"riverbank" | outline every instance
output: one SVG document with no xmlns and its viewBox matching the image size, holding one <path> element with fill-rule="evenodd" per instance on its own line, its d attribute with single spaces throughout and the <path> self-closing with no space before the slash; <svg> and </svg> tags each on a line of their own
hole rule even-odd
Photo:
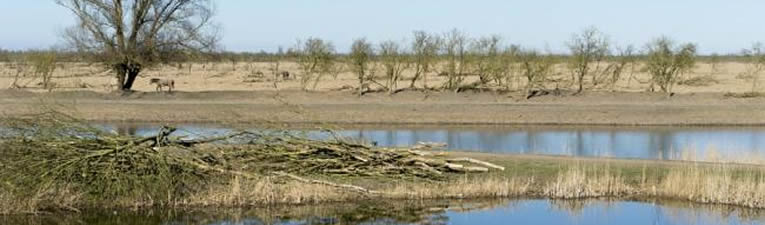
<svg viewBox="0 0 765 225">
<path fill-rule="evenodd" d="M 391 96 L 383 93 L 370 93 L 359 98 L 349 91 L 306 92 L 294 90 L 278 91 L 225 91 L 160 93 L 146 92 L 136 92 L 129 95 L 83 91 L 65 91 L 49 93 L 40 93 L 12 90 L 0 90 L 0 114 L 11 117 L 38 112 L 43 108 L 55 108 L 92 121 L 151 122 L 236 123 L 345 124 L 350 125 L 367 124 L 474 125 L 609 125 L 632 126 L 646 125 L 713 126 L 756 126 L 765 125 L 765 101 L 758 97 L 748 98 L 731 97 L 723 93 L 700 93 L 678 94 L 670 98 L 660 93 L 626 92 L 589 92 L 576 96 L 543 96 L 526 99 L 518 93 L 465 93 L 406 91 Z"/>
</svg>

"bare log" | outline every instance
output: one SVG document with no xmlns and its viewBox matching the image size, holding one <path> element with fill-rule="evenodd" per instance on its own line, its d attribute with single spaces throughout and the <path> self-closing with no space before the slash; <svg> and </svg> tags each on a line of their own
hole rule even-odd
<svg viewBox="0 0 765 225">
<path fill-rule="evenodd" d="M 446 161 L 451 163 L 458 162 L 467 162 L 484 166 L 491 168 L 497 169 L 503 171 L 505 170 L 505 168 L 501 166 L 487 162 L 470 158 L 455 158 L 453 159 L 447 159 Z"/>
<path fill-rule="evenodd" d="M 482 167 L 469 167 L 459 164 L 446 163 L 445 166 L 451 170 L 459 172 L 488 172 L 488 168 Z"/>
<path fill-rule="evenodd" d="M 435 169 L 422 162 L 416 162 L 415 165 L 417 165 L 421 167 L 422 169 L 427 171 L 438 175 L 442 175 L 443 174 L 442 172 Z"/>
</svg>

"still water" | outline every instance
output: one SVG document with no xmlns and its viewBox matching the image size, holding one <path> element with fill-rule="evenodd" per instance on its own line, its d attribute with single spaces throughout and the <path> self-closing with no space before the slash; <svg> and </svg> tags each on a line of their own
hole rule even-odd
<svg viewBox="0 0 765 225">
<path fill-rule="evenodd" d="M 653 202 L 607 201 L 595 200 L 585 201 L 525 200 L 496 200 L 487 202 L 380 202 L 363 204 L 264 208 L 254 209 L 222 210 L 208 209 L 177 211 L 118 212 L 114 211 L 98 212 L 85 212 L 78 214 L 7 217 L 0 217 L 0 221 L 9 224 L 51 224 L 58 225 L 81 224 L 119 225 L 167 225 L 184 224 L 203 225 L 318 224 L 452 224 L 457 225 L 488 224 L 519 224 L 604 225 L 609 224 L 632 225 L 665 225 L 764 224 L 765 218 L 761 210 L 667 202 Z"/>
<path fill-rule="evenodd" d="M 447 144 L 446 150 L 472 151 L 494 153 L 557 155 L 588 157 L 636 158 L 645 159 L 674 160 L 690 160 L 714 157 L 725 159 L 741 159 L 762 158 L 765 154 L 765 127 L 592 127 L 570 126 L 526 126 L 426 127 L 381 127 L 355 127 L 351 128 L 333 127 L 340 135 L 356 139 L 364 139 L 379 146 L 392 147 L 401 147 L 414 145 L 420 142 L 438 142 Z M 193 136 L 206 136 L 219 135 L 235 130 L 226 126 L 207 124 L 177 124 L 180 135 Z M 111 130 L 138 135 L 150 135 L 156 133 L 159 124 L 109 124 L 101 126 Z M 298 128 L 291 128 L 293 132 L 313 138 L 327 138 L 331 136 L 313 129 Z M 245 128 L 252 131 L 257 128 Z"/>
</svg>

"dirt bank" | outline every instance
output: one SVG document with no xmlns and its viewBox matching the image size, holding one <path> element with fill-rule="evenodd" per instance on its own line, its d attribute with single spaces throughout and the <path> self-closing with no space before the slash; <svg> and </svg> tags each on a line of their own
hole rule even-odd
<svg viewBox="0 0 765 225">
<path fill-rule="evenodd" d="M 390 96 L 386 94 L 373 93 L 358 97 L 347 91 L 306 92 L 302 91 L 245 91 L 177 92 L 170 94 L 147 92 L 137 92 L 130 95 L 84 91 L 68 91 L 48 93 L 39 93 L 11 90 L 0 90 L 0 115 L 15 116 L 40 111 L 42 106 L 53 107 L 71 112 L 82 118 L 103 121 L 130 121 L 217 122 L 256 123 L 260 122 L 366 124 L 496 124 L 635 125 L 765 125 L 765 98 L 741 98 L 727 97 L 722 93 L 679 94 L 670 98 L 658 93 L 610 92 L 590 92 L 577 96 L 543 96 L 527 100 L 516 93 L 464 93 L 407 91 Z"/>
</svg>

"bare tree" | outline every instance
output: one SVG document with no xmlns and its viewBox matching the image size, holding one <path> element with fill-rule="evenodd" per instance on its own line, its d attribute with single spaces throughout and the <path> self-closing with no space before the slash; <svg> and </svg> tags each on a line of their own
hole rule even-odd
<svg viewBox="0 0 765 225">
<path fill-rule="evenodd" d="M 551 73 L 552 73 L 554 64 L 551 54 L 545 54 L 541 53 L 536 50 L 522 50 L 518 52 L 517 56 L 519 64 L 518 70 L 521 76 L 526 77 L 526 86 L 524 92 L 528 99 L 533 96 L 532 92 L 536 89 L 546 89 L 544 86 L 544 82 Z"/>
<path fill-rule="evenodd" d="M 498 73 L 496 77 L 497 81 L 496 81 L 500 86 L 504 86 L 505 90 L 510 90 L 513 83 L 520 85 L 519 67 L 518 60 L 521 49 L 519 45 L 510 45 L 509 47 L 505 48 L 500 57 L 498 69 L 499 69 Z"/>
<path fill-rule="evenodd" d="M 414 39 L 412 43 L 412 48 L 414 72 L 414 76 L 410 84 L 410 88 L 414 88 L 416 81 L 422 79 L 423 87 L 427 89 L 427 74 L 432 70 L 436 63 L 436 59 L 440 43 L 440 38 L 437 36 L 428 34 L 424 31 L 414 31 Z"/>
<path fill-rule="evenodd" d="M 283 54 L 275 54 L 268 57 L 268 69 L 271 73 L 271 75 L 273 78 L 273 82 L 272 84 L 274 88 L 278 90 L 278 85 L 277 85 L 280 80 L 284 80 L 289 79 L 289 72 L 283 71 L 281 69 L 281 63 L 283 56 Z M 279 49 L 281 50 L 281 46 Z"/>
<path fill-rule="evenodd" d="M 574 34 L 568 45 L 572 55 L 572 57 L 569 63 L 569 67 L 572 71 L 572 75 L 578 84 L 577 94 L 583 92 L 583 85 L 585 76 L 589 75 L 593 75 L 593 81 L 597 80 L 594 75 L 598 73 L 600 61 L 601 63 L 609 52 L 609 42 L 606 36 L 593 26 L 585 29 L 580 33 Z"/>
<path fill-rule="evenodd" d="M 55 0 L 58 4 L 69 9 L 76 17 L 77 25 L 66 30 L 64 37 L 72 46 L 85 51 L 100 53 L 105 61 L 116 73 L 122 91 L 130 91 L 134 82 L 143 68 L 161 62 L 165 62 L 175 55 L 190 51 L 194 52 L 212 50 L 218 40 L 217 29 L 212 23 L 212 0 Z"/>
<path fill-rule="evenodd" d="M 453 89 L 455 90 L 459 88 L 464 78 L 465 73 L 469 67 L 467 50 L 468 38 L 464 33 L 456 29 L 454 29 L 444 34 L 442 46 L 442 50 L 446 57 L 447 61 L 443 70 L 443 71 L 449 77 L 443 86 L 447 89 Z"/>
<path fill-rule="evenodd" d="M 634 45 L 629 45 L 623 48 L 616 47 L 617 55 L 612 56 L 609 64 L 603 72 L 606 75 L 607 81 L 611 91 L 615 91 L 616 83 L 621 79 L 622 75 L 627 68 L 633 69 L 636 61 L 635 50 Z"/>
<path fill-rule="evenodd" d="M 390 95 L 397 91 L 397 84 L 404 70 L 408 69 L 408 63 L 406 57 L 406 52 L 397 42 L 393 41 L 386 41 L 380 44 L 380 58 L 381 62 L 385 75 L 386 80 L 385 87 Z"/>
<path fill-rule="evenodd" d="M 654 85 L 658 85 L 662 91 L 666 93 L 670 96 L 672 95 L 672 89 L 679 76 L 690 71 L 693 67 L 695 63 L 696 45 L 688 43 L 687 44 L 677 45 L 674 41 L 667 37 L 661 37 L 648 44 L 646 48 L 647 57 L 646 68 L 649 73 L 652 76 L 651 91 Z"/>
<path fill-rule="evenodd" d="M 294 50 L 297 57 L 297 61 L 303 73 L 300 79 L 300 83 L 303 90 L 308 90 L 308 85 L 311 80 L 314 80 L 313 90 L 315 89 L 321 78 L 325 75 L 333 73 L 335 70 L 334 60 L 335 62 L 335 49 L 332 43 L 319 38 L 309 38 L 304 42 L 298 41 Z"/>
<path fill-rule="evenodd" d="M 365 82 L 370 74 L 370 65 L 369 65 L 374 53 L 372 46 L 365 38 L 360 38 L 362 39 L 357 39 L 353 42 L 350 55 L 350 59 L 351 69 L 356 73 L 359 82 L 358 93 L 359 96 L 363 95 L 364 92 Z"/>
<path fill-rule="evenodd" d="M 501 37 L 497 35 L 487 37 L 483 37 L 476 40 L 471 44 L 469 53 L 474 61 L 474 73 L 478 75 L 479 79 L 477 85 L 482 85 L 486 84 L 494 79 L 500 70 L 499 67 L 502 63 L 500 55 L 502 53 L 500 47 Z"/>
<path fill-rule="evenodd" d="M 41 81 L 42 87 L 50 92 L 54 88 L 55 84 L 52 82 L 53 74 L 56 68 L 57 55 L 56 51 L 52 50 L 51 51 L 39 52 L 35 52 L 30 55 L 27 60 L 31 62 L 34 70 L 34 74 L 43 80 Z"/>
<path fill-rule="evenodd" d="M 14 89 L 18 89 L 22 88 L 26 86 L 26 84 L 22 85 L 18 84 L 21 78 L 22 77 L 26 77 L 26 75 L 29 69 L 27 63 L 30 59 L 13 59 L 13 61 L 8 65 L 12 65 L 11 68 L 15 68 L 16 72 L 10 88 Z"/>
</svg>

